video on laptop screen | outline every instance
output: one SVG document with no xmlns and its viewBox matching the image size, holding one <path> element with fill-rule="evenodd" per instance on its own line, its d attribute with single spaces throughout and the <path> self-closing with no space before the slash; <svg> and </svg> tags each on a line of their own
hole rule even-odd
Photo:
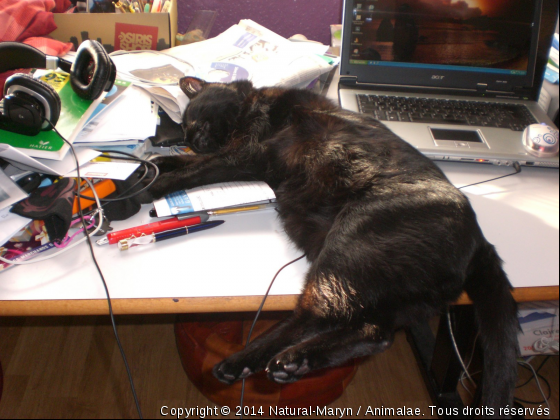
<svg viewBox="0 0 560 420">
<path fill-rule="evenodd" d="M 476 71 L 516 75 L 527 75 L 535 14 L 536 0 L 353 0 L 349 64 Z"/>
</svg>

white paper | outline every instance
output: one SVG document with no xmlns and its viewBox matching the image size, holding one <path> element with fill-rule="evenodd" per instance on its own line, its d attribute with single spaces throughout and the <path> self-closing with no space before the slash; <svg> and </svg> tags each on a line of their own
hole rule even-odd
<svg viewBox="0 0 560 420">
<path fill-rule="evenodd" d="M 69 153 L 61 160 L 52 160 L 48 159 L 32 158 L 16 149 L 6 144 L 0 144 L 0 153 L 3 159 L 7 160 L 14 166 L 20 169 L 29 170 L 52 175 L 62 176 L 74 169 L 76 165 L 73 153 Z M 101 154 L 101 153 L 91 149 L 85 148 L 75 148 L 79 164 L 83 165 Z"/>
<path fill-rule="evenodd" d="M 158 54 L 147 52 L 131 54 L 112 55 L 121 79 L 128 79 L 137 84 L 137 80 L 131 78 L 138 69 L 147 74 L 147 70 L 151 68 L 155 70 L 168 67 L 172 67 L 186 75 L 195 76 L 210 82 L 226 82 L 245 79 L 251 81 L 255 87 L 276 86 L 294 87 L 306 85 L 316 78 L 332 69 L 333 65 L 319 56 L 325 53 L 329 47 L 316 43 L 292 42 L 250 20 L 243 20 L 216 37 L 204 41 L 175 47 L 162 51 Z M 180 123 L 188 101 L 176 83 L 177 77 L 169 77 L 163 84 L 151 83 L 140 83 L 152 96 L 153 100 L 165 110 L 173 121 Z"/>
<path fill-rule="evenodd" d="M 139 163 L 121 162 L 90 162 L 80 167 L 80 176 L 87 178 L 111 179 L 122 180 L 126 180 L 140 165 Z M 77 171 L 73 171 L 66 174 L 65 177 L 77 177 Z"/>
<path fill-rule="evenodd" d="M 93 118 L 84 128 L 75 141 L 75 145 L 94 144 L 98 144 L 103 142 L 135 139 L 142 140 L 155 135 L 157 126 L 157 107 L 152 103 L 150 95 L 142 89 L 135 86 L 131 86 L 122 93 L 118 99 L 110 105 L 110 111 L 100 113 Z"/>
<path fill-rule="evenodd" d="M 20 201 L 28 196 L 17 184 L 0 169 L 0 209 L 8 207 Z"/>
<path fill-rule="evenodd" d="M 32 219 L 25 218 L 10 212 L 11 207 L 8 207 L 0 210 L 0 245 L 4 244 L 8 241 L 18 232 L 30 223 Z"/>
<path fill-rule="evenodd" d="M 230 182 L 218 183 L 199 187 L 174 193 L 154 202 L 154 206 L 159 217 L 216 209 L 224 208 L 252 203 L 258 203 L 269 202 L 275 199 L 275 195 L 272 189 L 265 183 L 261 181 L 236 181 Z"/>
</svg>

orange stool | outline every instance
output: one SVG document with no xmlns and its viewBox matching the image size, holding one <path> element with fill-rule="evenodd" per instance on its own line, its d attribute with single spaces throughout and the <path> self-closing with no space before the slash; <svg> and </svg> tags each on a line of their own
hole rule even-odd
<svg viewBox="0 0 560 420">
<path fill-rule="evenodd" d="M 211 374 L 213 366 L 230 355 L 243 349 L 252 321 L 235 320 L 222 322 L 196 321 L 184 322 L 180 319 L 175 325 L 176 340 L 183 368 L 191 381 L 206 398 L 221 406 L 235 407 L 240 406 L 241 380 L 232 385 L 227 385 L 220 382 Z M 359 361 L 353 361 L 341 367 L 326 369 L 309 374 L 298 382 L 282 385 L 268 380 L 264 372 L 246 378 L 244 406 L 263 407 L 265 415 L 269 415 L 269 407 L 277 407 L 300 408 L 312 406 L 322 407 L 331 403 L 341 396 L 344 390 L 353 378 L 358 368 Z M 259 320 L 252 336 L 253 338 L 265 331 L 278 321 Z"/>
</svg>

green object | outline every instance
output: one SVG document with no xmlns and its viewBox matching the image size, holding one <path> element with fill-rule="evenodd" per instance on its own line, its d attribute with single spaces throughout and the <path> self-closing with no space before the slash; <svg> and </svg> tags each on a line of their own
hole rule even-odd
<svg viewBox="0 0 560 420">
<path fill-rule="evenodd" d="M 56 128 L 71 144 L 101 99 L 95 101 L 95 106 L 91 106 L 94 101 L 84 99 L 78 96 L 73 90 L 70 83 L 70 76 L 66 73 L 50 71 L 38 78 L 53 87 L 60 97 L 61 103 L 61 111 Z M 7 131 L 0 130 L 0 143 L 4 143 L 16 148 L 32 157 L 60 160 L 64 157 L 69 147 L 54 130 L 40 132 L 35 136 L 28 136 Z"/>
</svg>

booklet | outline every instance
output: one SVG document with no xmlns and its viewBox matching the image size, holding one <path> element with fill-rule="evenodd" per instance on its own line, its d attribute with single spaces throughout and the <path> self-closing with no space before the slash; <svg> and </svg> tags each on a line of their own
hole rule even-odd
<svg viewBox="0 0 560 420">
<path fill-rule="evenodd" d="M 91 115 L 102 101 L 105 95 L 102 95 L 94 101 L 84 99 L 80 97 L 73 91 L 70 81 L 70 75 L 64 72 L 59 72 L 44 70 L 39 70 L 34 73 L 35 77 L 53 87 L 60 97 L 61 103 L 61 113 L 55 127 L 68 142 L 73 143 L 79 133 Z M 7 131 L 0 130 L 0 143 L 6 144 L 31 157 L 55 160 L 62 160 L 67 154 L 69 147 L 54 130 L 42 131 L 35 136 L 28 136 Z M 3 148 L 0 152 L 0 158 L 3 156 Z"/>
<path fill-rule="evenodd" d="M 261 204 L 274 202 L 276 199 L 274 192 L 265 182 L 259 181 L 237 181 L 233 182 L 218 183 L 199 187 L 187 190 L 182 190 L 168 195 L 161 199 L 154 202 L 154 207 L 158 217 L 162 217 L 204 211 L 216 210 L 245 205 Z"/>
</svg>

